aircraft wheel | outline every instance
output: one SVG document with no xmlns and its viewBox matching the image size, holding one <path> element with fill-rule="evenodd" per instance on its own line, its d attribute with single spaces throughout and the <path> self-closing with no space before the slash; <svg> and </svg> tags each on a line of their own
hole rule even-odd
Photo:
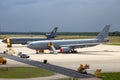
<svg viewBox="0 0 120 80">
<path fill-rule="evenodd" d="M 40 53 L 38 52 L 40 51 L 36 50 L 36 54 Z"/>
<path fill-rule="evenodd" d="M 6 62 L 2 62 L 2 64 L 6 64 Z"/>
<path fill-rule="evenodd" d="M 77 53 L 77 51 L 76 50 L 72 50 L 69 52 L 73 53 Z"/>
</svg>

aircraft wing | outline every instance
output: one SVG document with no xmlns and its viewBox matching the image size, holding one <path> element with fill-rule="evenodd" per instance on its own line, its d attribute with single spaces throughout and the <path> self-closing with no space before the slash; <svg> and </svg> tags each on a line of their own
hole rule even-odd
<svg viewBox="0 0 120 80">
<path fill-rule="evenodd" d="M 74 44 L 64 45 L 60 45 L 60 47 L 64 47 L 77 48 L 81 48 L 85 47 L 94 46 L 99 44 L 101 43 L 84 43 L 80 44 Z"/>
</svg>

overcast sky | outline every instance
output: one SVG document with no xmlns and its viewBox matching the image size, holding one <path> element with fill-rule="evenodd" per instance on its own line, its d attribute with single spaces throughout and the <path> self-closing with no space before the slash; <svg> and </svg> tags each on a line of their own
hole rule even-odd
<svg viewBox="0 0 120 80">
<path fill-rule="evenodd" d="M 60 29 L 57 31 L 72 32 L 96 32 L 101 31 L 101 30 L 106 24 L 110 24 L 111 26 L 110 32 L 111 31 L 120 31 L 120 0 L 0 0 L 0 19 L 1 31 L 7 31 L 9 32 L 13 31 L 18 32 L 24 31 L 22 32 L 46 32 L 51 31 L 51 29 L 57 26 Z"/>
</svg>

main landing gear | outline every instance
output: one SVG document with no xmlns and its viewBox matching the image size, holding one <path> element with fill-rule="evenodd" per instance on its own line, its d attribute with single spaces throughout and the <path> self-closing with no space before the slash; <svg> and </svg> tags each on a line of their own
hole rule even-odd
<svg viewBox="0 0 120 80">
<path fill-rule="evenodd" d="M 78 53 L 76 50 L 72 49 L 71 48 L 70 53 Z"/>
<path fill-rule="evenodd" d="M 43 53 L 44 53 L 44 50 L 36 50 L 36 54 Z"/>
</svg>

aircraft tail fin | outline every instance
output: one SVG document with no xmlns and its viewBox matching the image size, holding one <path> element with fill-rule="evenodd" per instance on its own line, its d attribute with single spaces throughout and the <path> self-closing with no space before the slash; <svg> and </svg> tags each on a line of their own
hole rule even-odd
<svg viewBox="0 0 120 80">
<path fill-rule="evenodd" d="M 55 27 L 50 33 L 46 33 L 46 37 L 49 39 L 54 38 L 57 36 L 57 31 L 58 27 Z"/>
<path fill-rule="evenodd" d="M 106 25 L 102 31 L 98 34 L 96 38 L 100 41 L 98 42 L 108 42 L 109 41 L 108 38 L 109 31 L 110 27 L 110 25 Z"/>
</svg>

